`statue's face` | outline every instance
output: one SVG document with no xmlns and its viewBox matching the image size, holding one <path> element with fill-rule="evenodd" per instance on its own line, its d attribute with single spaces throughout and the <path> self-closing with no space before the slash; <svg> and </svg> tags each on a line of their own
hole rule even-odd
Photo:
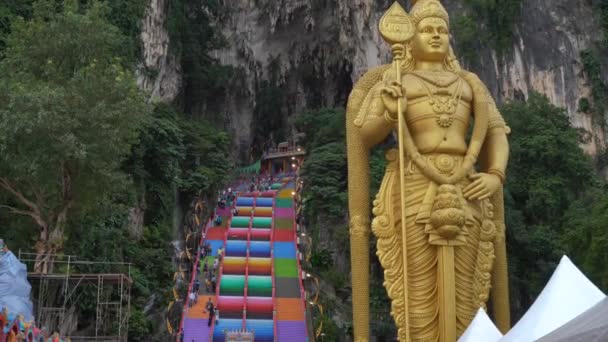
<svg viewBox="0 0 608 342">
<path fill-rule="evenodd" d="M 412 41 L 412 53 L 414 58 L 421 61 L 442 62 L 447 56 L 449 49 L 449 32 L 447 24 L 443 19 L 430 17 L 421 20 L 417 25 L 417 29 Z"/>
</svg>

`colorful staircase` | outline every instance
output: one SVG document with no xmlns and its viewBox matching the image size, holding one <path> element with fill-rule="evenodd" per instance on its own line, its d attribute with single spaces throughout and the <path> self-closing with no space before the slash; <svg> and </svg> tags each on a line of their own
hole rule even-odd
<svg viewBox="0 0 608 342">
<path fill-rule="evenodd" d="M 245 330 L 254 332 L 256 341 L 274 341 L 274 303 L 273 298 L 274 288 L 272 262 L 272 236 L 274 192 L 268 192 L 251 196 L 239 197 L 236 201 L 237 216 L 232 217 L 231 223 L 226 235 L 226 251 L 221 270 L 221 277 L 217 301 L 221 319 L 214 325 L 213 334 L 213 341 L 225 341 L 225 332 Z"/>
<path fill-rule="evenodd" d="M 297 253 L 295 226 L 295 213 L 293 199 L 293 193 L 295 186 L 293 179 L 288 179 L 286 184 L 278 193 L 275 199 L 274 226 L 274 265 L 275 271 L 277 314 L 277 341 L 285 341 L 302 342 L 307 341 L 307 334 L 305 318 L 304 295 L 300 274 L 301 270 Z"/>
<path fill-rule="evenodd" d="M 206 257 L 204 260 L 197 256 L 200 272 L 197 277 L 201 284 L 199 291 L 199 297 L 197 303 L 190 307 L 186 306 L 183 322 L 184 341 L 193 342 L 191 341 L 199 342 L 208 341 L 211 329 L 208 325 L 209 314 L 204 312 L 205 305 L 210 297 L 216 303 L 214 293 L 208 293 L 205 286 L 205 277 L 203 273 L 203 264 L 207 263 L 212 266 L 214 257 L 217 255 L 218 249 L 224 245 L 224 239 L 231 214 L 230 208 L 220 209 L 222 208 L 216 208 L 216 215 L 222 217 L 222 221 L 220 225 L 215 225 L 215 221 L 211 221 L 206 230 L 206 240 L 201 245 L 207 243 L 212 247 L 211 255 Z M 191 291 L 194 282 L 191 282 L 189 292 Z"/>
<path fill-rule="evenodd" d="M 212 247 L 212 260 L 220 247 L 224 247 L 224 256 L 219 269 L 218 283 L 215 294 L 204 294 L 204 286 L 202 286 L 198 303 L 188 310 L 184 323 L 184 341 L 225 341 L 225 333 L 229 331 L 246 331 L 254 333 L 255 341 L 272 342 L 278 341 L 295 342 L 308 342 L 305 318 L 304 294 L 300 275 L 301 269 L 297 255 L 293 193 L 295 186 L 293 179 L 285 178 L 280 183 L 272 184 L 272 191 L 250 193 L 238 198 L 235 203 L 237 214 L 232 217 L 230 207 L 219 213 L 223 217 L 223 226 L 207 229 L 207 241 Z M 202 312 L 210 295 L 219 310 L 219 320 L 207 327 L 208 314 Z M 200 282 L 204 284 L 202 273 Z"/>
</svg>

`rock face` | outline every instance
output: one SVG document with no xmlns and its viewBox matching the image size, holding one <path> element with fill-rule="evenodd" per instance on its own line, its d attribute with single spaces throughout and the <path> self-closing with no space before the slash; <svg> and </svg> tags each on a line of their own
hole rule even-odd
<svg viewBox="0 0 608 342">
<path fill-rule="evenodd" d="M 591 115 L 577 111 L 580 98 L 590 98 L 591 89 L 588 81 L 584 74 L 581 59 L 581 52 L 592 47 L 603 34 L 590 1 L 582 1 L 575 4 L 565 0 L 528 0 L 523 2 L 522 14 L 514 30 L 514 38 L 511 51 L 499 59 L 492 51 L 484 50 L 480 56 L 480 66 L 474 70 L 486 83 L 497 98 L 501 101 L 518 97 L 527 97 L 532 90 L 546 95 L 553 104 L 566 109 L 574 126 L 583 128 L 594 134 L 595 140 L 583 147 L 591 154 L 597 154 L 597 147 L 605 145 L 605 134 L 603 128 L 592 121 Z"/>
<path fill-rule="evenodd" d="M 253 115 L 260 83 L 268 79 L 271 72 L 278 74 L 278 83 L 288 94 L 284 108 L 291 118 L 307 108 L 327 106 L 344 106 L 353 83 L 368 69 L 390 60 L 390 51 L 377 32 L 377 23 L 392 1 L 388 0 L 220 0 L 221 14 L 213 20 L 228 41 L 227 47 L 214 53 L 220 63 L 237 67 L 237 73 L 222 107 L 239 148 L 246 148 L 252 140 L 252 132 L 256 124 Z M 556 105 L 566 108 L 574 125 L 594 133 L 596 140 L 585 147 L 589 153 L 596 154 L 598 146 L 604 146 L 604 130 L 592 121 L 591 115 L 577 112 L 579 98 L 590 98 L 590 85 L 582 70 L 581 51 L 591 47 L 602 35 L 591 1 L 541 0 L 527 0 L 522 2 L 521 15 L 514 29 L 513 48 L 501 57 L 488 48 L 482 49 L 472 70 L 480 75 L 498 100 L 502 101 L 516 97 L 525 98 L 533 90 L 543 93 Z M 165 101 L 173 101 L 180 91 L 182 77 L 179 64 L 168 48 L 168 35 L 162 24 L 166 18 L 166 0 L 151 0 L 150 9 L 144 23 L 142 35 L 145 69 L 156 71 L 141 74 L 141 85 Z M 465 12 L 459 0 L 443 0 L 453 18 Z M 191 113 L 203 117 L 211 113 Z M 198 0 L 203 7 L 207 0 Z"/>
<path fill-rule="evenodd" d="M 145 16 L 142 22 L 142 27 L 140 36 L 142 44 L 142 63 L 137 71 L 137 82 L 141 88 L 151 93 L 152 97 L 165 102 L 172 102 L 178 95 L 182 86 L 182 78 L 181 65 L 179 59 L 171 52 L 169 34 L 166 26 L 168 6 L 169 0 L 150 0 Z"/>
</svg>

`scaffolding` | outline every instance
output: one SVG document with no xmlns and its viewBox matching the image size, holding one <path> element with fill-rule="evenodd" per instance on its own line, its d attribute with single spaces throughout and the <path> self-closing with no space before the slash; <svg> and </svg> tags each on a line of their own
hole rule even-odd
<svg viewBox="0 0 608 342">
<path fill-rule="evenodd" d="M 37 326 L 50 332 L 57 331 L 63 336 L 69 336 L 72 341 L 127 341 L 130 306 L 130 295 L 132 283 L 131 274 L 131 263 L 83 261 L 72 255 L 52 255 L 55 272 L 47 274 L 28 272 L 28 279 L 32 286 L 33 298 L 35 305 L 35 320 Z M 94 312 L 88 312 L 95 317 L 94 327 L 82 330 L 81 336 L 70 336 L 78 327 L 69 324 L 66 320 L 75 308 L 84 305 L 94 306 Z M 27 253 L 19 251 L 18 258 L 32 270 L 36 257 L 36 253 Z"/>
</svg>

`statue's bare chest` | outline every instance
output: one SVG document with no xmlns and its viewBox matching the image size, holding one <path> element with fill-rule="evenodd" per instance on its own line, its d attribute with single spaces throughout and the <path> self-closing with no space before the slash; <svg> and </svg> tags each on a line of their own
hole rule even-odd
<svg viewBox="0 0 608 342">
<path fill-rule="evenodd" d="M 408 102 L 407 114 L 406 115 L 408 122 L 414 123 L 418 121 L 427 119 L 435 121 L 439 127 L 448 128 L 457 120 L 464 121 L 467 125 L 471 112 L 472 90 L 466 81 L 465 81 L 457 74 L 449 72 L 414 72 L 404 76 L 402 81 L 406 91 Z"/>
<path fill-rule="evenodd" d="M 472 111 L 472 90 L 466 81 L 456 74 L 447 72 L 437 73 L 408 74 L 403 77 L 402 81 L 405 88 L 408 101 L 405 117 L 416 144 L 422 153 L 433 151 L 463 153 L 466 149 L 465 135 L 470 123 Z"/>
</svg>

